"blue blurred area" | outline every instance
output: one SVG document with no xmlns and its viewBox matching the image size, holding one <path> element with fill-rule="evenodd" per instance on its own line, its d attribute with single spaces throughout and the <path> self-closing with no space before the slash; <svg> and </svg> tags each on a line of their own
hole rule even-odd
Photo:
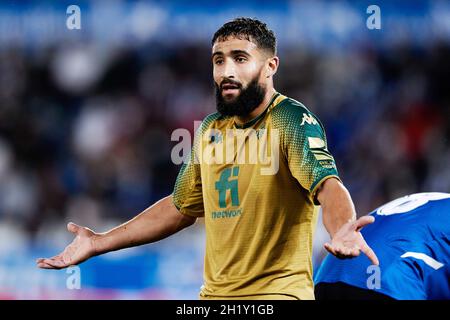
<svg viewBox="0 0 450 320">
<path fill-rule="evenodd" d="M 375 42 L 381 45 L 387 45 L 406 39 L 420 45 L 426 44 L 439 38 L 449 38 L 450 28 L 447 17 L 450 12 L 450 4 L 446 1 L 376 1 L 292 1 L 181 1 L 76 1 L 82 12 L 83 32 L 72 32 L 59 26 L 64 26 L 66 17 L 65 12 L 71 1 L 1 1 L 0 6 L 1 43 L 18 42 L 29 47 L 53 44 L 62 41 L 84 39 L 104 45 L 120 43 L 129 46 L 137 46 L 146 41 L 156 41 L 169 44 L 189 43 L 193 41 L 207 41 L 222 23 L 237 16 L 246 16 L 257 17 L 267 22 L 276 33 L 281 47 L 289 46 L 297 42 L 307 46 L 313 46 L 327 50 L 331 47 L 339 47 L 343 49 L 361 42 Z M 383 29 L 390 32 L 371 32 L 365 27 L 367 18 L 366 9 L 374 4 L 381 8 Z"/>
<path fill-rule="evenodd" d="M 376 1 L 381 11 L 381 30 L 369 30 L 366 25 L 368 1 L 76 1 L 81 10 L 81 31 L 66 28 L 67 8 L 73 1 L 29 1 L 0 1 L 0 298 L 104 298 L 195 299 L 202 281 L 204 233 L 202 223 L 160 243 L 95 258 L 82 265 L 82 290 L 66 289 L 67 274 L 63 271 L 45 271 L 35 268 L 34 261 L 37 257 L 57 254 L 72 238 L 65 228 L 67 222 L 72 221 L 102 232 L 132 217 L 161 197 L 170 194 L 179 168 L 171 159 L 171 134 L 176 128 L 194 129 L 194 122 L 215 111 L 210 58 L 210 38 L 223 23 L 237 16 L 251 16 L 266 21 L 278 37 L 281 66 L 274 80 L 277 90 L 302 102 L 318 115 L 326 129 L 330 150 L 335 156 L 341 177 L 351 193 L 359 215 L 365 214 L 381 204 L 405 194 L 426 191 L 450 192 L 450 1 Z M 322 244 L 329 237 L 319 222 L 313 263 L 317 266 L 323 254 Z"/>
<path fill-rule="evenodd" d="M 202 279 L 202 262 L 204 248 L 201 241 L 204 234 L 202 227 L 195 226 L 196 234 L 183 232 L 174 236 L 162 243 L 124 250 L 95 257 L 82 264 L 76 269 L 70 268 L 63 270 L 45 270 L 36 268 L 35 261 L 38 257 L 50 257 L 62 247 L 35 244 L 14 246 L 8 250 L 3 249 L 0 253 L 0 299 L 197 299 Z"/>
</svg>

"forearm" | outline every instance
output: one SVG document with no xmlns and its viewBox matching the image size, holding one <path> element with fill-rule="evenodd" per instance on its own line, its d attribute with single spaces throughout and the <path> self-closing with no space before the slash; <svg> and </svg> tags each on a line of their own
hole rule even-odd
<svg viewBox="0 0 450 320">
<path fill-rule="evenodd" d="M 322 209 L 323 222 L 325 227 L 329 233 L 331 237 L 346 223 L 356 219 L 356 214 L 353 202 L 348 191 L 342 183 L 336 179 L 330 178 L 324 182 L 318 192 L 318 199 Z"/>
<path fill-rule="evenodd" d="M 129 221 L 107 232 L 95 235 L 94 244 L 96 254 L 100 254 L 121 249 L 140 245 L 158 241 L 169 236 L 194 223 L 195 218 L 185 216 L 178 212 L 177 208 L 173 205 L 172 197 L 169 196 L 157 202 Z"/>
</svg>

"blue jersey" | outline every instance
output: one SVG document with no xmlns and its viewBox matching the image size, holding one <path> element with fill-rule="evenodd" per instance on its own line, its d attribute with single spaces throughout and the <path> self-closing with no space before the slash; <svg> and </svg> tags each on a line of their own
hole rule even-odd
<svg viewBox="0 0 450 320">
<path fill-rule="evenodd" d="M 380 261 L 379 268 L 371 265 L 370 260 L 362 253 L 356 258 L 341 260 L 330 254 L 325 258 L 315 276 L 315 284 L 323 282 L 329 283 L 340 282 L 364 289 L 371 289 L 396 299 L 450 299 L 450 194 L 444 193 L 420 193 L 403 197 L 393 201 L 377 209 L 369 214 L 375 217 L 375 222 L 364 227 L 361 232 L 369 246 L 373 249 Z"/>
</svg>

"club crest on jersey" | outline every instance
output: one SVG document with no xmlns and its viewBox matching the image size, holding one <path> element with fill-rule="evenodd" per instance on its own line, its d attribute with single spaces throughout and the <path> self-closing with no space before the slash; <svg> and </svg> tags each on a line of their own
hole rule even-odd
<svg viewBox="0 0 450 320">
<path fill-rule="evenodd" d="M 311 114 L 303 113 L 303 116 L 301 126 L 302 126 L 306 123 L 312 125 L 317 125 L 318 123 L 317 121 Z"/>
<path fill-rule="evenodd" d="M 256 134 L 258 141 L 262 135 L 266 134 L 266 131 L 265 126 L 262 126 L 260 129 L 256 130 Z"/>
</svg>

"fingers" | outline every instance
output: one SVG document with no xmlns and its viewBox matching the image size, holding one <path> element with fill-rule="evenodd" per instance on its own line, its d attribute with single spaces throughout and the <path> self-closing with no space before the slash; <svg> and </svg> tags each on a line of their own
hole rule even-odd
<svg viewBox="0 0 450 320">
<path fill-rule="evenodd" d="M 324 243 L 324 247 L 327 251 L 335 256 L 340 259 L 347 259 L 359 256 L 360 255 L 360 251 L 359 247 L 356 246 L 352 248 L 343 247 L 341 246 L 333 246 L 328 243 Z"/>
<path fill-rule="evenodd" d="M 44 262 L 45 259 L 43 258 L 38 258 L 36 261 L 36 263 L 39 268 L 48 269 L 53 269 L 53 267 L 45 263 Z"/>
<path fill-rule="evenodd" d="M 376 255 L 372 249 L 366 244 L 364 244 L 361 248 L 357 247 L 352 248 L 338 247 L 334 247 L 328 243 L 325 243 L 324 247 L 327 251 L 335 256 L 340 259 L 346 259 L 356 257 L 360 255 L 360 251 L 362 251 L 370 260 L 373 265 L 379 265 L 379 261 Z"/>
<path fill-rule="evenodd" d="M 366 244 L 364 244 L 361 249 L 361 250 L 371 261 L 373 265 L 379 265 L 379 261 L 376 255 L 372 249 Z"/>
<path fill-rule="evenodd" d="M 78 233 L 81 227 L 72 222 L 69 222 L 67 226 L 68 231 L 75 234 L 79 234 Z"/>
<path fill-rule="evenodd" d="M 359 256 L 360 252 L 361 251 L 357 248 L 341 248 L 343 249 L 339 249 L 335 250 L 336 254 L 337 254 L 346 258 L 350 258 L 354 257 Z"/>
<path fill-rule="evenodd" d="M 37 265 L 39 268 L 46 269 L 56 269 L 56 268 L 50 265 L 43 262 L 39 262 L 41 263 L 37 263 Z"/>
<path fill-rule="evenodd" d="M 376 219 L 372 216 L 367 215 L 361 217 L 355 221 L 356 231 L 359 231 L 364 227 L 369 224 L 373 223 L 375 220 Z"/>
<path fill-rule="evenodd" d="M 59 269 L 64 268 L 68 266 L 68 264 L 64 262 L 62 256 L 58 255 L 57 256 L 50 258 L 43 259 L 40 263 L 46 264 L 56 269 Z"/>
<path fill-rule="evenodd" d="M 336 255 L 334 249 L 329 243 L 325 243 L 324 246 L 325 249 L 330 253 L 334 255 Z"/>
<path fill-rule="evenodd" d="M 37 267 L 45 269 L 61 269 L 66 268 L 74 264 L 72 264 L 64 261 L 61 255 L 58 255 L 51 258 L 40 258 L 36 259 L 36 261 Z"/>
<path fill-rule="evenodd" d="M 65 265 L 63 261 L 57 256 L 50 258 L 38 258 L 36 261 L 36 263 L 39 268 L 50 269 L 59 269 L 65 267 Z"/>
<path fill-rule="evenodd" d="M 38 264 L 39 263 L 45 263 L 45 261 L 47 261 L 51 260 L 51 261 L 60 259 L 60 257 L 61 256 L 58 255 L 54 256 L 50 258 L 40 258 L 36 259 L 36 263 Z"/>
</svg>

